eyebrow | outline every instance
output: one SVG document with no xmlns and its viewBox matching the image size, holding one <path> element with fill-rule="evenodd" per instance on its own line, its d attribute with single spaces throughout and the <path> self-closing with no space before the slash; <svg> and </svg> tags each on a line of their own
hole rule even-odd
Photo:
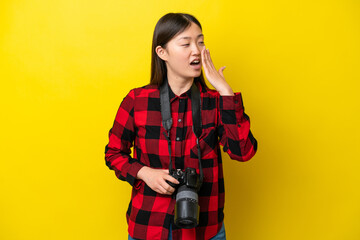
<svg viewBox="0 0 360 240">
<path fill-rule="evenodd" d="M 182 37 L 177 40 L 186 39 L 191 39 L 191 37 L 185 36 L 187 37 Z M 198 35 L 197 38 L 205 36 L 202 34 L 202 33 Z"/>
</svg>

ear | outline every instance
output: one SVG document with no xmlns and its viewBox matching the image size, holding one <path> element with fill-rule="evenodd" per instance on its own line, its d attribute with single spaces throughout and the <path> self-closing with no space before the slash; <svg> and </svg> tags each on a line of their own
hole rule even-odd
<svg viewBox="0 0 360 240">
<path fill-rule="evenodd" d="M 166 49 L 162 48 L 161 46 L 157 46 L 155 49 L 156 52 L 159 57 L 160 58 L 165 61 L 167 60 L 167 53 Z"/>
</svg>

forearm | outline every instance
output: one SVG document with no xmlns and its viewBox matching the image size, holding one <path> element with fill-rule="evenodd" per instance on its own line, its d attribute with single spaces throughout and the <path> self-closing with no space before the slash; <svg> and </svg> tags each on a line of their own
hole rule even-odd
<svg viewBox="0 0 360 240">
<path fill-rule="evenodd" d="M 218 115 L 220 144 L 224 147 L 223 150 L 228 153 L 231 158 L 235 160 L 242 161 L 246 161 L 252 158 L 255 153 L 257 149 L 257 141 L 253 136 L 250 130 L 250 121 L 249 117 L 245 114 L 242 99 L 241 93 L 235 93 L 234 96 L 220 96 L 219 99 L 219 117 Z"/>
</svg>

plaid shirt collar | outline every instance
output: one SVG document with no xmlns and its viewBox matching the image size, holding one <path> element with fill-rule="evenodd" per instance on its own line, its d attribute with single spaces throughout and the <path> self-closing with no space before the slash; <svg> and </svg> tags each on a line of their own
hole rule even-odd
<svg viewBox="0 0 360 240">
<path fill-rule="evenodd" d="M 185 99 L 189 97 L 191 97 L 191 88 L 187 91 L 183 93 L 179 96 L 175 95 L 171 88 L 169 86 L 169 93 L 170 103 L 172 103 L 175 99 L 179 98 L 181 99 Z M 198 81 L 195 81 L 196 86 L 198 87 L 200 92 L 206 92 L 206 88 L 204 88 L 202 84 Z"/>
</svg>

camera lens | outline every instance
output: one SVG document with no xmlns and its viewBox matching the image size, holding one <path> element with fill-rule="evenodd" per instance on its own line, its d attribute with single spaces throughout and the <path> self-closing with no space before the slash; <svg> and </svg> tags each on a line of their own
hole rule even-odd
<svg viewBox="0 0 360 240">
<path fill-rule="evenodd" d="M 195 189 L 189 188 L 185 185 L 183 185 L 179 187 L 178 192 L 176 196 L 175 215 L 175 223 L 178 227 L 183 228 L 193 228 L 197 226 L 199 221 L 199 214 L 198 195 Z"/>
</svg>

